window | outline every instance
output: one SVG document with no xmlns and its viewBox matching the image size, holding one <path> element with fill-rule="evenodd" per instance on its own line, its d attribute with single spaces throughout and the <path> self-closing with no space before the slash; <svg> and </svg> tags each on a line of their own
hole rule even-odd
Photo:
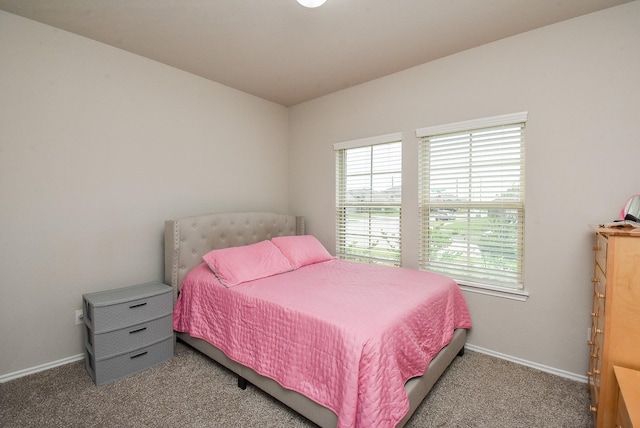
<svg viewBox="0 0 640 428">
<path fill-rule="evenodd" d="M 334 144 L 336 155 L 336 255 L 341 258 L 350 260 L 399 266 L 401 262 L 401 197 L 402 175 L 402 135 L 399 133 Z"/>
<path fill-rule="evenodd" d="M 447 274 L 463 285 L 493 290 L 523 290 L 524 210 L 524 130 L 527 117 L 527 112 L 447 125 L 420 129 L 415 134 L 421 139 L 419 153 L 420 250 L 419 259 L 420 268 Z"/>
</svg>

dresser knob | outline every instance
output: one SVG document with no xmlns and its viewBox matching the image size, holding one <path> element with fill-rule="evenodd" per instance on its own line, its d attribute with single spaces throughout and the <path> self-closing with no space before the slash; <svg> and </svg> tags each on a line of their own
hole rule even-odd
<svg viewBox="0 0 640 428">
<path fill-rule="evenodd" d="M 594 312 L 592 312 L 591 315 L 592 317 L 596 317 L 598 315 Z"/>
<path fill-rule="evenodd" d="M 603 293 L 596 293 L 596 294 L 599 299 L 603 299 L 605 298 L 605 294 Z"/>
<path fill-rule="evenodd" d="M 597 329 L 595 330 L 596 334 L 602 334 L 603 332 L 603 330 L 601 329 Z"/>
<path fill-rule="evenodd" d="M 596 407 L 592 405 L 590 405 L 589 408 L 590 412 L 595 413 L 597 412 L 597 407 Z"/>
</svg>

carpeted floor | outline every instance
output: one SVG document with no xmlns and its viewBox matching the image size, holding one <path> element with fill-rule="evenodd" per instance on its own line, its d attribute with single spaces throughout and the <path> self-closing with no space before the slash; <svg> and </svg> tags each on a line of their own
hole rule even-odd
<svg viewBox="0 0 640 428">
<path fill-rule="evenodd" d="M 252 386 L 243 391 L 237 387 L 236 378 L 232 373 L 183 344 L 178 343 L 174 359 L 143 372 L 97 388 L 84 370 L 83 362 L 77 362 L 0 384 L 0 427 L 127 427 L 315 427 L 313 424 Z M 571 428 L 594 427 L 588 408 L 589 398 L 585 385 L 503 360 L 467 350 L 464 356 L 457 358 L 416 412 L 406 427 L 416 428 L 445 427 L 486 427 L 495 428 L 564 427 Z"/>
</svg>

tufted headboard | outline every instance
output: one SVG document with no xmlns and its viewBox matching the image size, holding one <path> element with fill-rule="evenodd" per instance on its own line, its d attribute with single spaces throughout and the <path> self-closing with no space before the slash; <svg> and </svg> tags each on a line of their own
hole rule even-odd
<svg viewBox="0 0 640 428">
<path fill-rule="evenodd" d="M 272 213 L 256 212 L 243 212 L 241 213 L 218 213 L 193 216 L 165 221 L 164 237 L 165 271 L 164 277 L 165 283 L 172 286 L 174 290 L 174 300 L 187 273 L 193 268 L 202 262 L 202 256 L 211 250 L 252 244 L 278 236 L 297 235 L 304 235 L 304 217 Z"/>
</svg>

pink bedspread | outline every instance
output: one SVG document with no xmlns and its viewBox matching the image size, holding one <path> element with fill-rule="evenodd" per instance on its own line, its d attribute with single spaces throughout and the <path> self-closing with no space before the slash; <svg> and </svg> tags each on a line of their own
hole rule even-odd
<svg viewBox="0 0 640 428">
<path fill-rule="evenodd" d="M 174 329 L 204 339 L 220 349 L 230 358 L 276 381 L 286 388 L 299 392 L 336 413 L 339 427 L 394 427 L 407 413 L 410 405 L 403 385 L 407 380 L 424 373 L 430 361 L 451 339 L 455 328 L 470 328 L 471 323 L 466 304 L 459 288 L 453 280 L 441 275 L 413 270 L 334 260 L 307 266 L 294 271 L 225 288 L 204 263 L 194 268 L 185 279 L 174 312 Z"/>
</svg>

